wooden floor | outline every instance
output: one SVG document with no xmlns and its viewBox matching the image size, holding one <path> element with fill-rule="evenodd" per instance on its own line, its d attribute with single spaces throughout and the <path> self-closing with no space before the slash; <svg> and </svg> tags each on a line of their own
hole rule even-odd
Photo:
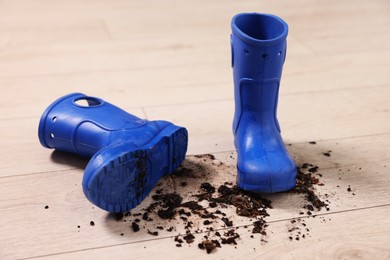
<svg viewBox="0 0 390 260">
<path fill-rule="evenodd" d="M 0 259 L 30 258 L 89 259 L 256 259 L 260 257 L 274 259 L 390 259 L 390 0 L 315 1 L 311 0 L 283 1 L 242 1 L 116 0 L 109 1 L 99 0 L 84 1 L 74 0 L 1 0 L 0 6 L 0 145 Z M 307 217 L 306 222 L 312 232 L 305 239 L 290 241 L 288 229 L 292 219 L 301 217 L 302 197 L 287 193 L 273 196 L 274 208 L 269 210 L 267 243 L 261 243 L 259 238 L 251 239 L 245 229 L 237 246 L 227 245 L 209 255 L 198 249 L 196 243 L 177 248 L 173 240 L 176 233 L 163 232 L 157 237 L 149 235 L 146 231 L 132 232 L 128 223 L 118 223 L 105 212 L 94 207 L 85 198 L 80 184 L 86 160 L 43 148 L 38 142 L 37 129 L 40 116 L 49 104 L 60 96 L 73 92 L 80 92 L 102 98 L 138 116 L 150 119 L 165 119 L 188 128 L 190 136 L 187 160 L 193 160 L 196 154 L 211 153 L 231 168 L 214 175 L 214 181 L 233 180 L 235 160 L 231 128 L 234 102 L 229 40 L 231 16 L 244 11 L 279 14 L 289 25 L 288 52 L 283 74 L 278 113 L 284 140 L 298 164 L 306 162 L 318 165 L 325 185 L 317 188 L 318 194 L 329 194 L 330 210 L 317 212 L 317 218 Z M 240 227 L 252 224 L 249 220 L 241 219 L 235 224 Z M 149 197 L 138 208 L 148 206 Z M 331 157 L 322 155 L 331 149 Z M 169 176 L 161 182 L 169 183 Z"/>
</svg>

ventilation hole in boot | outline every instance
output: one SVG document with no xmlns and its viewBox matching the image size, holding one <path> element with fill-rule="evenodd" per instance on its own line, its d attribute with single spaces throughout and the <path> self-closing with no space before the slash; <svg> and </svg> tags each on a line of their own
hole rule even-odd
<svg viewBox="0 0 390 260">
<path fill-rule="evenodd" d="M 53 133 L 50 133 L 50 138 L 52 139 L 56 138 L 55 137 Z"/>
<path fill-rule="evenodd" d="M 57 117 L 55 115 L 52 119 L 52 122 L 56 122 L 57 121 Z"/>
<path fill-rule="evenodd" d="M 97 98 L 91 97 L 81 97 L 83 98 L 79 98 L 75 100 L 74 99 L 74 104 L 75 104 L 80 107 L 94 107 L 99 106 L 103 104 L 103 101 Z"/>
<path fill-rule="evenodd" d="M 245 49 L 244 51 L 245 55 L 249 55 L 249 51 Z"/>
<path fill-rule="evenodd" d="M 283 52 L 279 51 L 277 55 L 280 56 L 281 56 L 281 53 Z"/>
<path fill-rule="evenodd" d="M 262 56 L 265 60 L 266 58 L 267 60 L 268 56 L 267 54 L 263 54 Z"/>
</svg>

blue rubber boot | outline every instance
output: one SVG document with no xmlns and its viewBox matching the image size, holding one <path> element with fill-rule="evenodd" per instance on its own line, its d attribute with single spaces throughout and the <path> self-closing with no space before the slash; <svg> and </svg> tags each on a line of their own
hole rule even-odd
<svg viewBox="0 0 390 260">
<path fill-rule="evenodd" d="M 83 156 L 92 157 L 86 167 L 82 183 L 84 194 L 91 202 L 101 208 L 110 212 L 125 212 L 137 206 L 153 188 L 164 174 L 169 174 L 175 171 L 181 164 L 185 158 L 188 136 L 186 129 L 165 121 L 147 121 L 134 116 L 109 103 L 97 98 L 78 93 L 74 93 L 60 98 L 48 107 L 41 117 L 38 132 L 41 144 L 45 147 L 78 154 Z"/>
<path fill-rule="evenodd" d="M 280 18 L 269 14 L 243 13 L 232 17 L 232 33 L 231 37 L 233 74 L 234 78 L 235 110 L 233 125 L 233 130 L 238 158 L 237 166 L 238 172 L 237 182 L 239 187 L 247 191 L 260 192 L 278 192 L 293 189 L 296 182 L 296 166 L 285 147 L 280 134 L 280 130 L 276 114 L 279 88 L 283 66 L 286 54 L 286 39 L 288 32 L 288 25 Z"/>
</svg>

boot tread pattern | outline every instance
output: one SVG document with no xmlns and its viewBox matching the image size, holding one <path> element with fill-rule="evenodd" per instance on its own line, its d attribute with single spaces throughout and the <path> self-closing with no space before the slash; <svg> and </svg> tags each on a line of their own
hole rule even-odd
<svg viewBox="0 0 390 260">
<path fill-rule="evenodd" d="M 90 199 L 98 206 L 110 212 L 124 212 L 136 207 L 149 193 L 154 187 L 163 175 L 173 173 L 181 164 L 185 158 L 187 147 L 187 132 L 184 128 L 180 128 L 169 134 L 162 136 L 154 145 L 137 150 L 124 153 L 113 160 L 109 162 L 98 171 L 95 178 L 93 178 L 90 190 Z"/>
</svg>

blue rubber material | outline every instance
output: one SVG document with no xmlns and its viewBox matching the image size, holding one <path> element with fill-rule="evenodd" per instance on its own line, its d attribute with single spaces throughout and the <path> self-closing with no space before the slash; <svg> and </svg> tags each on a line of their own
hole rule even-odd
<svg viewBox="0 0 390 260">
<path fill-rule="evenodd" d="M 277 192 L 289 190 L 295 187 L 296 181 L 296 166 L 284 145 L 280 132 L 279 124 L 276 116 L 279 88 L 283 66 L 286 55 L 286 40 L 288 32 L 288 25 L 280 18 L 271 14 L 249 13 L 242 13 L 233 17 L 231 25 L 232 26 L 231 43 L 235 101 L 235 113 L 233 123 L 234 140 L 238 156 L 237 166 L 238 172 L 237 182 L 239 187 L 245 190 L 256 192 Z"/>
<path fill-rule="evenodd" d="M 173 173 L 185 158 L 187 143 L 187 131 L 183 128 L 172 125 L 162 131 L 148 144 L 140 148 L 134 149 L 126 143 L 113 146 L 109 146 L 101 150 L 92 157 L 90 162 L 86 167 L 82 184 L 85 195 L 90 201 L 101 208 L 111 212 L 125 212 L 137 206 L 153 188 L 164 174 Z"/>
<path fill-rule="evenodd" d="M 60 98 L 48 107 L 41 117 L 38 133 L 41 144 L 45 147 L 78 154 L 83 156 L 92 157 L 85 170 L 82 185 L 85 196 L 95 205 L 110 212 L 125 212 L 137 206 L 153 188 L 162 176 L 174 172 L 181 164 L 185 158 L 188 141 L 188 134 L 186 129 L 165 121 L 147 121 L 134 116 L 100 99 L 79 93 L 75 93 Z M 85 101 L 86 105 L 79 105 L 77 101 Z"/>
</svg>

